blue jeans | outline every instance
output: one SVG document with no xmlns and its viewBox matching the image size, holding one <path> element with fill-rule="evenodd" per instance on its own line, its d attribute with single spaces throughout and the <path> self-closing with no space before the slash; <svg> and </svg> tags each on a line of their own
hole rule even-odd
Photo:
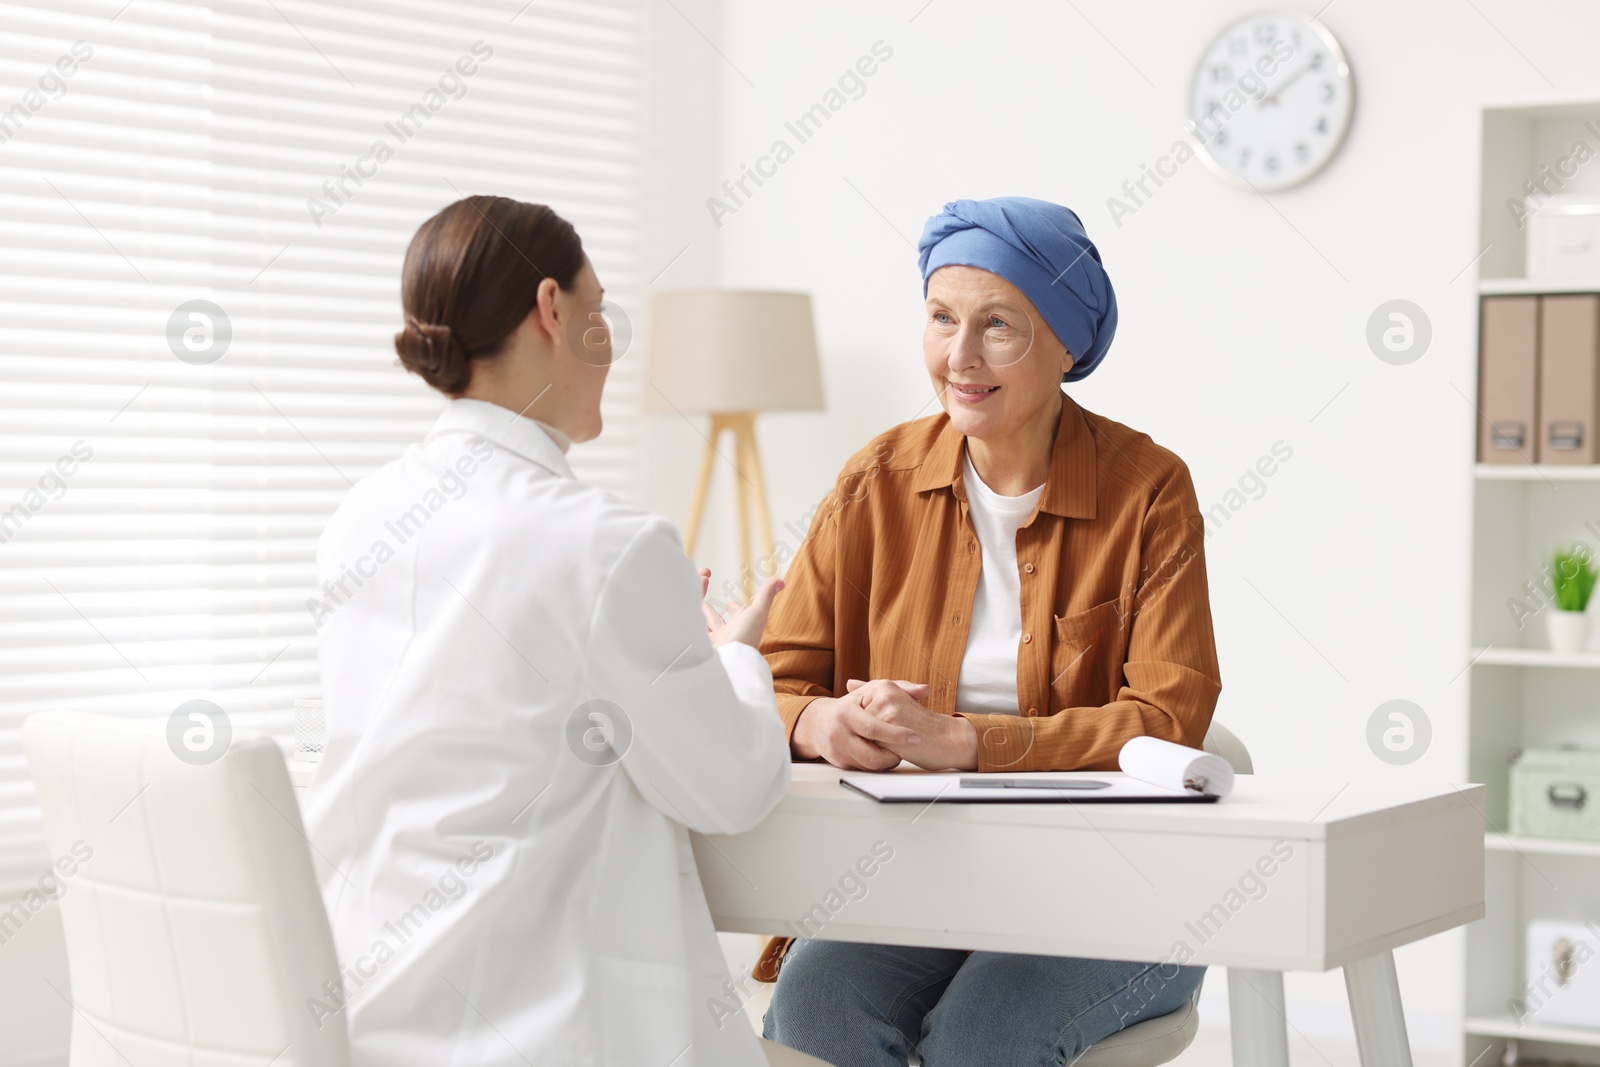
<svg viewBox="0 0 1600 1067">
<path fill-rule="evenodd" d="M 792 945 L 782 965 L 771 1006 L 764 1019 L 764 1037 L 842 1067 L 904 1067 L 914 1049 L 927 1067 L 1065 1067 L 1096 1042 L 1134 1023 L 1173 1012 L 1198 990 L 1206 968 L 1058 957 L 802 940 Z"/>
</svg>

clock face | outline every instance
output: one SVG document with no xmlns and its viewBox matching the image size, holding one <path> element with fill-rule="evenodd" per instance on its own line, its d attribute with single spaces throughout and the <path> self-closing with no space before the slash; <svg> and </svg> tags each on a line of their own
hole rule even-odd
<svg viewBox="0 0 1600 1067">
<path fill-rule="evenodd" d="M 1225 29 L 1210 45 L 1196 68 L 1190 99 L 1190 128 L 1201 146 L 1200 155 L 1216 173 L 1237 183 L 1263 191 L 1282 189 L 1304 181 L 1327 163 L 1337 151 L 1349 127 L 1354 101 L 1354 85 L 1342 49 L 1324 26 L 1298 11 L 1275 10 L 1246 16 Z"/>
</svg>

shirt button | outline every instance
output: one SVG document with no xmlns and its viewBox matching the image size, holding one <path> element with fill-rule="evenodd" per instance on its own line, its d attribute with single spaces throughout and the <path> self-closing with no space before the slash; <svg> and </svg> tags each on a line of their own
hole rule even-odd
<svg viewBox="0 0 1600 1067">
<path fill-rule="evenodd" d="M 1031 632 L 1029 633 L 1024 633 L 1022 637 L 1023 643 L 1031 643 Z"/>
<path fill-rule="evenodd" d="M 961 612 L 955 612 L 953 616 L 953 621 L 958 625 L 961 621 Z"/>
<path fill-rule="evenodd" d="M 975 551 L 976 545 L 974 541 L 969 541 L 968 548 L 970 553 Z"/>
<path fill-rule="evenodd" d="M 1026 712 L 1026 715 L 1030 717 L 1037 716 L 1039 710 L 1035 707 L 1029 707 Z"/>
<path fill-rule="evenodd" d="M 1028 563 L 1024 565 L 1024 571 L 1029 574 L 1034 573 L 1035 568 L 1032 563 Z"/>
</svg>

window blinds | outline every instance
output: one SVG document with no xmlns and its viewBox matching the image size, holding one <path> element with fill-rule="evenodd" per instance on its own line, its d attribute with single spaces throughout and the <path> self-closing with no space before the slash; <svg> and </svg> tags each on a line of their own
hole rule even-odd
<svg viewBox="0 0 1600 1067">
<path fill-rule="evenodd" d="M 60 706 L 161 717 L 193 697 L 218 703 L 238 728 L 289 731 L 294 698 L 319 695 L 311 615 L 316 537 L 347 488 L 422 435 L 441 403 L 396 364 L 390 340 L 399 323 L 398 282 L 404 247 L 421 220 L 459 196 L 489 192 L 550 204 L 577 226 L 611 300 L 628 310 L 643 290 L 639 256 L 642 44 L 637 0 L 462 0 L 200 0 L 30 0 L 0 3 L 0 565 L 0 908 L 48 863 L 18 730 L 29 713 Z M 614 366 L 606 395 L 606 435 L 571 455 L 579 477 L 634 496 L 639 370 L 626 356 Z"/>
</svg>

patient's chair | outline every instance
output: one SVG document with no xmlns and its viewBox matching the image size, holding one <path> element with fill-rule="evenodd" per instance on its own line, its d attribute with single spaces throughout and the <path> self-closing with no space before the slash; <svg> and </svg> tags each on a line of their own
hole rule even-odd
<svg viewBox="0 0 1600 1067">
<path fill-rule="evenodd" d="M 1197 1031 L 1199 1018 L 1196 1002 L 1192 1000 L 1168 1015 L 1140 1022 L 1106 1038 L 1089 1049 L 1076 1061 L 1075 1067 L 1157 1067 L 1174 1059 L 1188 1048 Z M 1226 758 L 1238 774 L 1253 774 L 1253 766 L 1247 750 L 1238 737 L 1219 723 L 1213 721 L 1203 742 L 1206 751 Z"/>
<path fill-rule="evenodd" d="M 1197 996 L 1170 1014 L 1137 1023 L 1109 1036 L 1086 1050 L 1074 1063 L 1073 1067 L 1158 1067 L 1178 1057 L 1191 1043 L 1198 1028 Z M 1237 736 L 1214 720 L 1203 743 L 1203 748 L 1228 760 L 1238 774 L 1253 774 L 1253 766 L 1247 750 Z M 1249 971 L 1255 985 L 1248 991 L 1252 1004 L 1263 995 L 1268 996 L 1275 981 L 1279 1010 L 1282 1006 L 1281 975 Z M 1230 970 L 1230 999 L 1242 997 L 1244 991 L 1235 982 L 1236 974 Z M 1236 1020 L 1239 1008 L 1233 1008 Z"/>
<path fill-rule="evenodd" d="M 219 761 L 200 767 L 181 761 L 167 745 L 165 724 L 64 711 L 32 715 L 23 726 L 24 747 L 36 786 L 52 856 L 92 853 L 64 883 L 62 914 L 69 964 L 73 1009 L 70 1067 L 266 1067 L 344 1067 L 348 1061 L 344 1019 L 338 1015 L 318 1026 L 306 1001 L 329 999 L 323 983 L 338 981 L 338 966 L 283 755 L 269 738 L 236 739 Z"/>
<path fill-rule="evenodd" d="M 1157 1067 L 1172 1060 L 1185 1051 L 1195 1036 L 1199 1020 L 1196 1002 L 1192 1001 L 1168 1015 L 1138 1023 L 1110 1036 L 1088 1049 L 1076 1062 L 1076 1067 Z M 1219 723 L 1213 721 L 1203 742 L 1205 751 L 1224 757 L 1240 775 L 1253 773 L 1253 766 L 1247 750 L 1238 737 Z"/>
</svg>

